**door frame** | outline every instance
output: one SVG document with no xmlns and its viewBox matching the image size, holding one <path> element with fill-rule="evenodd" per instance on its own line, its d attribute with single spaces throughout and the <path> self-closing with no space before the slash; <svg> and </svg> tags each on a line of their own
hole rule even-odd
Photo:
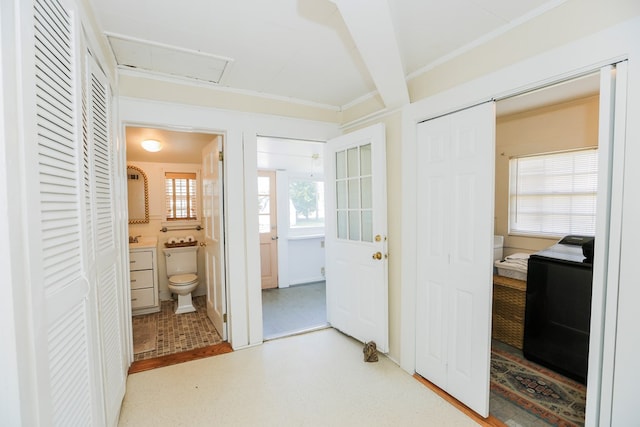
<svg viewBox="0 0 640 427">
<path fill-rule="evenodd" d="M 422 100 L 403 109 L 402 128 L 402 182 L 407 195 L 416 194 L 417 163 L 416 159 L 417 123 L 487 101 L 505 98 L 598 71 L 605 66 L 628 59 L 628 55 L 624 53 L 616 56 L 611 55 L 612 47 L 604 43 L 595 48 L 589 39 L 573 43 L 583 47 L 584 55 L 577 57 L 575 52 L 578 48 L 572 44 L 545 54 L 520 62 Z M 416 293 L 416 239 L 414 231 L 417 224 L 417 211 L 413 198 L 404 196 L 402 203 L 403 228 L 402 233 L 402 275 L 404 285 L 401 292 L 401 367 L 409 373 L 415 373 L 416 353 L 415 327 L 416 317 L 415 297 Z M 600 307 L 601 323 L 596 328 L 592 328 L 590 360 L 589 384 L 595 389 L 587 397 L 587 418 L 597 420 L 611 415 L 611 407 L 602 408 L 609 414 L 600 414 L 601 402 L 611 402 L 613 391 L 613 375 L 600 380 L 603 358 L 613 360 L 615 356 L 615 337 L 604 343 L 603 324 L 615 324 L 618 313 L 617 307 L 604 307 L 604 280 L 597 281 L 594 275 L 594 301 L 592 307 Z M 607 172 L 606 183 L 610 186 L 612 178 L 612 169 L 624 167 L 624 158 L 620 156 Z M 618 285 L 620 277 L 620 270 L 616 269 L 609 274 L 608 283 Z M 609 254 L 606 264 L 617 265 L 620 261 L 620 252 Z M 618 206 L 612 206 L 611 219 L 617 214 L 619 221 L 622 214 L 621 201 Z M 613 230 L 609 241 L 620 241 L 620 229 Z M 593 266 L 605 272 L 605 260 L 600 260 L 600 266 Z M 621 199 L 622 185 L 613 190 Z M 609 293 L 607 300 L 618 297 Z M 624 135 L 621 141 L 615 141 L 624 145 Z M 601 390 L 606 391 L 607 395 L 601 394 Z"/>
<path fill-rule="evenodd" d="M 261 300 L 259 271 L 255 267 L 259 261 L 259 245 L 257 221 L 251 213 L 257 211 L 257 135 L 268 135 L 283 138 L 324 141 L 341 133 L 339 125 L 333 122 L 325 122 L 260 113 L 223 110 L 212 105 L 206 106 L 187 105 L 182 103 L 130 97 L 136 95 L 120 96 L 118 106 L 119 110 L 118 125 L 165 126 L 179 131 L 190 130 L 225 134 L 224 181 L 226 220 L 226 245 L 228 329 L 229 342 L 235 350 L 261 344 L 263 340 Z M 122 168 L 125 163 L 123 155 L 117 160 Z M 124 138 L 122 127 L 119 134 L 121 142 Z M 122 72 L 128 79 L 132 76 Z M 124 258 L 126 250 L 122 248 Z"/>
<path fill-rule="evenodd" d="M 126 152 L 126 127 L 143 127 L 171 131 L 188 133 L 192 132 L 209 134 L 213 136 L 217 136 L 222 140 L 219 144 L 223 153 L 226 147 L 227 133 L 221 130 L 201 128 L 190 128 L 187 132 L 184 127 L 165 124 L 159 124 L 148 122 L 143 122 L 122 120 L 118 124 L 121 144 L 120 157 L 117 161 L 122 165 L 119 178 L 124 182 L 122 199 L 124 212 L 128 211 L 128 205 L 126 197 L 126 165 L 127 161 Z M 229 308 L 228 269 L 228 248 L 226 237 L 228 233 L 227 226 L 227 190 L 226 186 L 227 178 L 227 169 L 222 163 L 222 180 L 221 197 L 220 202 L 222 206 L 221 213 L 222 233 L 223 231 L 221 252 L 223 253 L 222 280 L 226 289 L 225 296 L 225 304 L 228 312 Z M 131 307 L 129 303 L 125 325 L 129 335 L 126 338 L 129 344 L 129 363 L 133 362 L 133 340 Z M 230 341 L 229 326 L 229 321 L 224 326 L 228 338 L 227 341 Z M 130 302 L 130 289 L 128 286 L 125 292 L 126 300 Z M 125 236 L 127 232 L 129 224 L 123 220 Z M 128 245 L 123 256 L 129 257 Z M 124 283 L 129 284 L 127 269 L 127 279 Z M 198 187 L 201 188 L 201 183 L 198 183 Z M 209 291 L 207 286 L 207 297 Z"/>
</svg>

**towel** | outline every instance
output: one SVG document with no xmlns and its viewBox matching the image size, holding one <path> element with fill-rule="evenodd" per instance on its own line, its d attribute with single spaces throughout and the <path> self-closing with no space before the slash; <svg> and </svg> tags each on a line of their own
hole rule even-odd
<svg viewBox="0 0 640 427">
<path fill-rule="evenodd" d="M 513 260 L 518 259 L 527 259 L 529 258 L 529 254 L 523 253 L 514 253 L 514 254 L 506 256 L 505 259 Z"/>
<path fill-rule="evenodd" d="M 514 266 L 516 266 L 522 269 L 526 270 L 528 266 L 529 254 L 523 253 L 515 253 L 505 257 L 504 263 Z"/>
</svg>

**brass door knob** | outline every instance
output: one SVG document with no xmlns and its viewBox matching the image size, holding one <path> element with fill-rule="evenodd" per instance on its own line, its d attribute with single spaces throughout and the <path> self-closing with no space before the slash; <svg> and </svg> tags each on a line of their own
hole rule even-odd
<svg viewBox="0 0 640 427">
<path fill-rule="evenodd" d="M 372 258 L 376 260 L 381 260 L 382 258 L 382 254 L 381 252 L 377 252 L 373 254 Z"/>
<path fill-rule="evenodd" d="M 200 242 L 200 244 L 198 244 L 202 247 L 206 247 L 207 246 L 206 242 Z"/>
</svg>

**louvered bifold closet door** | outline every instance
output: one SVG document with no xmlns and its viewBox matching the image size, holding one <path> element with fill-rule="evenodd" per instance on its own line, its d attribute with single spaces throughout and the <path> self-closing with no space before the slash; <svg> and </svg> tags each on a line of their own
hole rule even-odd
<svg viewBox="0 0 640 427">
<path fill-rule="evenodd" d="M 97 290 L 103 377 L 103 382 L 107 425 L 114 425 L 125 390 L 126 366 L 123 337 L 124 320 L 122 287 L 118 287 L 118 279 L 121 275 L 116 239 L 115 228 L 114 171 L 114 152 L 112 140 L 110 136 L 110 104 L 111 96 L 107 79 L 93 57 L 88 53 L 87 58 L 86 103 L 87 109 L 87 136 L 85 152 L 90 158 L 89 186 L 92 190 L 91 202 L 86 204 L 92 209 L 94 217 L 88 225 L 93 235 L 92 239 L 95 243 L 95 270 L 97 278 Z"/>
<path fill-rule="evenodd" d="M 102 424 L 98 402 L 102 400 L 96 379 L 99 372 L 92 358 L 96 348 L 92 342 L 91 318 L 94 314 L 90 302 L 89 284 L 85 274 L 82 216 L 82 189 L 79 157 L 81 136 L 78 38 L 80 30 L 74 5 L 63 0 L 35 0 L 20 2 L 21 38 L 19 69 L 21 76 L 24 165 L 21 180 L 25 197 L 28 279 L 32 323 L 31 327 L 35 368 L 33 388 L 36 397 L 30 404 L 40 425 L 81 426 Z"/>
</svg>

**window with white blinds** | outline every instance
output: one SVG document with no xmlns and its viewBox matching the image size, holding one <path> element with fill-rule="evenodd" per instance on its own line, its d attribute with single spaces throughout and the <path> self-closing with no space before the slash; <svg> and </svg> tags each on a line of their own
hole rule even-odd
<svg viewBox="0 0 640 427">
<path fill-rule="evenodd" d="M 183 173 L 165 172 L 165 178 L 166 200 L 166 221 L 185 220 L 197 220 L 197 196 L 196 173 Z"/>
<path fill-rule="evenodd" d="M 509 223 L 509 233 L 514 234 L 559 237 L 571 234 L 595 236 L 597 182 L 598 178 L 598 162 L 597 149 L 583 150 L 515 158 L 510 160 Z"/>
</svg>

